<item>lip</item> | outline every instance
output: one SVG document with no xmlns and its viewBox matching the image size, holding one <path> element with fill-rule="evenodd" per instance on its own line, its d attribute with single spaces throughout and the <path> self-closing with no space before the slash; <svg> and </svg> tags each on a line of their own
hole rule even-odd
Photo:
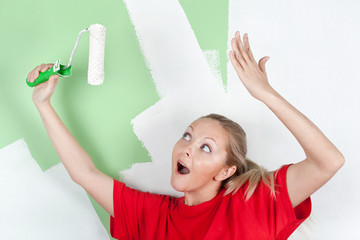
<svg viewBox="0 0 360 240">
<path fill-rule="evenodd" d="M 177 163 L 180 163 L 186 167 L 189 168 L 183 161 L 179 160 L 178 159 Z"/>
</svg>

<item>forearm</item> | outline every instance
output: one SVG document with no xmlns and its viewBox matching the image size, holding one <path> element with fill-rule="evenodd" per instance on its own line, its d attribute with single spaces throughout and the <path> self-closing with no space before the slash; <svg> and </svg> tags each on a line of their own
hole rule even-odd
<svg viewBox="0 0 360 240">
<path fill-rule="evenodd" d="M 96 169 L 90 157 L 71 134 L 57 114 L 53 108 L 50 103 L 46 103 L 39 106 L 36 105 L 41 117 L 46 130 L 53 145 L 60 159 L 69 173 L 71 177 L 74 181 L 79 183 L 84 176 L 91 170 Z"/>
<path fill-rule="evenodd" d="M 288 102 L 278 93 L 274 89 L 264 96 L 261 100 L 279 119 L 295 137 L 305 152 L 306 159 L 326 169 L 333 170 L 337 170 L 344 162 L 342 154 L 339 151 L 320 130 L 317 126 L 304 115 Z"/>
</svg>

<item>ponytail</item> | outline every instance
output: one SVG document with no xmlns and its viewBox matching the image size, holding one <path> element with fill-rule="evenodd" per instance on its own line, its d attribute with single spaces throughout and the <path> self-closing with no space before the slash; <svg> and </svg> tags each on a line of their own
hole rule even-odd
<svg viewBox="0 0 360 240">
<path fill-rule="evenodd" d="M 235 194 L 244 184 L 248 182 L 248 185 L 245 192 L 246 200 L 250 198 L 254 192 L 260 181 L 264 181 L 265 185 L 269 187 L 272 195 L 275 195 L 274 176 L 273 172 L 269 172 L 264 168 L 252 161 L 245 157 L 245 165 L 242 172 L 237 170 L 233 176 L 223 182 L 223 186 L 227 189 L 225 195 L 230 193 Z"/>
</svg>

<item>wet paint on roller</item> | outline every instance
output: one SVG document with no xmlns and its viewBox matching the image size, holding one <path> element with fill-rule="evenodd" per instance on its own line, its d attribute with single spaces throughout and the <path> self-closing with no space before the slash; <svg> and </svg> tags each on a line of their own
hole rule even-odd
<svg viewBox="0 0 360 240">
<path fill-rule="evenodd" d="M 99 24 L 94 24 L 89 27 L 89 34 L 90 40 L 89 47 L 89 51 L 88 74 L 88 83 L 92 85 L 101 85 L 104 81 L 104 68 L 105 38 L 105 34 L 106 30 L 105 27 Z"/>
</svg>

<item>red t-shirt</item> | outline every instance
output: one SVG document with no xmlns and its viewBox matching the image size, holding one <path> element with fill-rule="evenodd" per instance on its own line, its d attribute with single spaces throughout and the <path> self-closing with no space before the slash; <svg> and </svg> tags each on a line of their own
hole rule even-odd
<svg viewBox="0 0 360 240">
<path fill-rule="evenodd" d="M 206 239 L 239 239 L 246 240 L 287 239 L 294 230 L 311 214 L 311 201 L 310 197 L 293 209 L 288 194 L 286 183 L 286 173 L 290 164 L 281 167 L 275 174 L 276 197 L 271 196 L 269 188 L 261 182 L 249 200 L 245 202 L 245 192 L 247 184 L 240 188 L 234 195 L 230 194 L 223 196 L 225 189 L 221 190 L 216 197 L 211 200 L 195 206 L 187 206 L 184 202 L 184 197 L 177 198 L 165 195 L 151 194 L 129 188 L 124 184 L 114 179 L 114 188 L 113 197 L 115 218 L 111 217 L 110 231 L 113 237 L 119 239 L 159 240 L 166 239 L 175 240 L 193 239 L 197 240 Z"/>
</svg>

